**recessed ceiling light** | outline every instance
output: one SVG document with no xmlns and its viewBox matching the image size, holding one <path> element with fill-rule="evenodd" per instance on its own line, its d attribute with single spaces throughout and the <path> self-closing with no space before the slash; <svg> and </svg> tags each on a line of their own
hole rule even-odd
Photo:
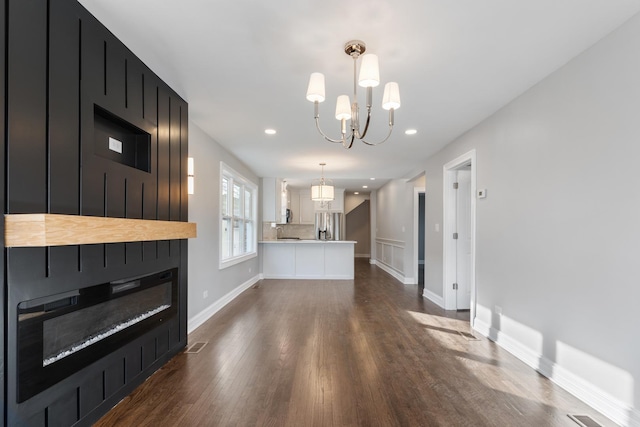
<svg viewBox="0 0 640 427">
<path fill-rule="evenodd" d="M 354 191 L 354 195 L 359 195 L 360 193 L 356 191 L 355 193 Z"/>
<path fill-rule="evenodd" d="M 265 134 L 269 135 L 273 135 L 276 134 L 276 130 L 274 129 L 269 128 L 264 130 Z"/>
<path fill-rule="evenodd" d="M 372 177 L 372 178 L 369 179 L 373 181 L 377 178 Z"/>
<path fill-rule="evenodd" d="M 367 189 L 369 187 L 367 185 L 363 185 L 362 187 L 363 189 Z"/>
<path fill-rule="evenodd" d="M 415 135 L 417 132 L 417 130 L 415 129 L 407 129 L 405 132 L 406 135 Z"/>
</svg>

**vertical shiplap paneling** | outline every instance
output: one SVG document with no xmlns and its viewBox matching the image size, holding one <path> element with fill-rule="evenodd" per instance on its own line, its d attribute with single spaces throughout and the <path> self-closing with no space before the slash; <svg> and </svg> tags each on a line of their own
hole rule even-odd
<svg viewBox="0 0 640 427">
<path fill-rule="evenodd" d="M 181 112 L 182 102 L 175 97 L 171 97 L 170 102 L 170 131 L 169 174 L 169 182 L 170 192 L 169 199 L 170 205 L 169 220 L 180 220 L 180 206 L 181 202 L 180 193 L 181 177 L 182 167 L 180 159 L 181 151 Z"/>
<path fill-rule="evenodd" d="M 47 408 L 47 420 L 46 427 L 57 426 L 61 427 L 66 426 L 71 426 L 77 422 L 79 418 L 78 416 L 79 410 L 77 389 L 73 388 L 62 395 Z"/>
<path fill-rule="evenodd" d="M 31 2 L 13 1 L 4 11 L 8 11 L 7 24 L 6 80 L 7 84 L 6 103 L 6 161 L 6 213 L 28 213 L 47 212 L 47 120 L 48 104 L 47 58 L 48 54 L 47 31 L 48 21 L 46 0 L 36 0 Z M 16 399 L 17 333 L 14 327 L 17 317 L 17 304 L 37 292 L 28 285 L 44 280 L 47 274 L 47 250 L 40 248 L 6 249 L 5 253 L 7 288 L 6 317 L 10 323 L 6 328 L 5 342 L 7 347 L 5 363 L 7 367 L 6 388 L 7 416 L 10 424 L 15 418 L 20 423 L 33 415 L 34 425 L 44 425 L 43 413 L 34 410 L 29 414 L 16 414 L 13 409 Z"/>
<path fill-rule="evenodd" d="M 125 93 L 126 101 L 125 105 L 126 111 L 126 117 L 138 117 L 144 121 L 144 77 L 145 67 L 128 51 L 126 63 L 126 84 Z M 141 181 L 134 176 L 127 178 L 125 208 L 125 218 L 141 219 L 143 214 L 143 188 L 145 183 L 150 181 L 151 173 L 137 173 L 142 176 Z M 125 243 L 125 261 L 127 265 L 137 264 L 139 265 L 143 263 L 143 242 Z"/>
<path fill-rule="evenodd" d="M 171 97 L 163 83 L 158 88 L 158 133 L 157 156 L 157 219 L 162 220 L 169 220 L 170 212 L 170 163 L 169 159 L 170 151 L 170 134 L 171 112 Z M 170 245 L 169 241 L 159 241 L 157 244 L 157 258 L 161 260 L 169 259 L 170 254 Z"/>
<path fill-rule="evenodd" d="M 103 372 L 104 390 L 104 399 L 109 398 L 125 385 L 125 368 L 126 360 L 124 357 L 117 359 L 106 367 Z"/>
<path fill-rule="evenodd" d="M 82 14 L 81 47 L 81 119 L 80 123 L 82 144 L 81 203 L 80 209 L 82 215 L 97 216 L 103 216 L 105 211 L 104 200 L 104 171 L 97 169 L 94 163 L 94 105 L 104 103 L 105 95 L 104 96 L 105 76 L 104 35 L 105 31 L 93 17 L 87 14 Z M 91 260 L 84 260 L 85 251 L 83 247 L 83 263 L 87 263 L 87 267 L 96 264 L 94 250 L 89 251 Z"/>
<path fill-rule="evenodd" d="M 5 82 L 6 71 L 5 54 L 6 14 L 6 0 L 0 0 L 0 82 Z M 5 172 L 5 101 L 0 102 L 0 133 L 3 137 L 0 141 L 0 188 L 5 188 L 4 182 Z M 6 402 L 5 389 L 5 341 L 3 338 L 0 342 L 0 402 Z M 5 305 L 6 283 L 2 279 L 0 289 L 0 330 L 5 330 Z M 0 250 L 4 250 L 4 221 L 0 221 Z M 5 269 L 4 260 L 5 257 L 0 257 L 0 273 L 4 276 Z M 5 100 L 5 85 L 0 83 L 0 99 Z M 0 407 L 0 420 L 5 420 L 5 406 L 3 403 Z M 5 199 L 0 197 L 0 209 L 5 213 Z"/>
<path fill-rule="evenodd" d="M 127 49 L 110 33 L 106 29 L 103 32 L 103 44 L 106 48 L 106 61 L 104 64 L 106 94 L 101 106 L 119 117 L 126 117 L 126 88 L 127 81 L 126 68 L 128 53 Z"/>
<path fill-rule="evenodd" d="M 102 370 L 95 370 L 92 374 L 86 378 L 78 388 L 79 402 L 78 401 L 79 411 L 79 419 L 85 417 L 93 410 L 105 400 L 104 391 L 104 376 Z"/>
<path fill-rule="evenodd" d="M 169 158 L 170 152 L 170 135 L 171 113 L 171 98 L 162 84 L 158 88 L 157 108 L 158 120 L 157 164 L 157 219 L 162 220 L 169 220 L 170 212 L 169 208 L 170 196 L 170 162 Z"/>
<path fill-rule="evenodd" d="M 158 122 L 158 86 L 160 82 L 153 73 L 147 71 L 141 76 L 144 83 L 143 90 L 143 119 L 154 127 L 151 133 L 151 148 L 150 152 L 151 164 L 150 179 L 146 181 L 141 189 L 143 193 L 143 208 L 142 213 L 143 219 L 157 219 L 158 212 L 157 207 L 158 185 L 157 187 L 158 165 L 158 139 L 159 133 L 157 124 Z M 156 259 L 158 248 L 157 242 L 142 242 L 142 258 L 144 263 L 147 260 Z"/>
<path fill-rule="evenodd" d="M 187 164 L 189 155 L 188 144 L 188 107 L 186 103 L 182 103 L 180 111 L 181 116 L 180 121 L 180 127 L 181 131 L 180 140 L 180 155 L 182 172 L 181 170 L 181 182 L 180 193 L 181 197 L 180 210 L 180 221 L 188 221 L 188 199 L 187 176 Z M 203 167 L 204 165 L 205 159 L 201 159 Z"/>
<path fill-rule="evenodd" d="M 68 2 L 50 2 L 49 27 L 49 99 L 49 151 L 49 169 L 48 173 L 49 191 L 49 213 L 79 214 L 80 210 L 80 128 L 79 124 L 80 110 L 80 20 L 73 12 L 73 8 Z M 74 278 L 78 282 L 79 265 L 78 258 L 79 248 L 75 246 L 55 247 L 49 249 L 49 275 L 53 278 Z"/>
<path fill-rule="evenodd" d="M 49 184 L 50 213 L 71 214 L 78 214 L 80 202 L 79 187 L 79 119 L 80 115 L 79 94 L 79 68 L 80 54 L 79 50 L 80 36 L 79 20 L 72 12 L 71 8 L 67 2 L 51 2 L 50 10 L 49 55 Z"/>
<path fill-rule="evenodd" d="M 9 84 L 7 96 L 8 117 L 7 142 L 8 165 L 7 176 L 7 213 L 31 213 L 46 212 L 47 194 L 47 58 L 47 0 L 36 0 L 28 2 L 12 2 L 9 9 L 8 68 L 8 78 Z"/>
<path fill-rule="evenodd" d="M 178 97 L 170 97 L 170 138 L 169 161 L 169 186 L 170 190 L 169 199 L 169 220 L 180 221 L 181 194 L 180 194 L 182 167 L 180 155 L 181 155 L 181 110 L 183 102 Z M 170 256 L 174 257 L 178 257 L 180 253 L 180 240 L 172 240 L 170 243 Z"/>
<path fill-rule="evenodd" d="M 144 102 L 144 91 L 143 76 L 146 69 L 143 65 L 132 53 L 127 51 L 126 56 L 126 84 L 125 91 L 126 101 L 125 106 L 126 110 L 125 115 L 127 117 L 138 117 L 142 119 L 144 118 L 143 104 Z"/>
</svg>

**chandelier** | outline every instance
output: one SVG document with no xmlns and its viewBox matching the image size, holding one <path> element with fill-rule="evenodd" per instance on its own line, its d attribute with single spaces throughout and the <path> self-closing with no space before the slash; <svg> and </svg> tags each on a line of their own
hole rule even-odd
<svg viewBox="0 0 640 427">
<path fill-rule="evenodd" d="M 311 190 L 311 199 L 314 201 L 325 202 L 334 201 L 334 187 L 330 180 L 325 180 L 324 175 L 324 167 L 327 163 L 321 163 L 319 164 L 322 168 L 321 179 L 316 181 L 312 183 Z"/>
<path fill-rule="evenodd" d="M 389 130 L 387 136 L 381 141 L 374 143 L 365 140 L 370 123 L 372 100 L 372 88 L 378 86 L 380 81 L 377 55 L 369 54 L 363 55 L 366 49 L 365 42 L 358 40 L 351 40 L 344 45 L 344 52 L 353 58 L 353 102 L 351 102 L 348 95 L 340 95 L 337 99 L 335 117 L 341 124 L 341 138 L 337 139 L 330 138 L 321 130 L 319 122 L 319 103 L 325 101 L 325 81 L 323 73 L 311 73 L 306 98 L 314 104 L 316 128 L 327 141 L 335 143 L 342 143 L 343 147 L 347 149 L 351 148 L 355 139 L 359 139 L 364 143 L 371 146 L 379 145 L 387 140 L 392 133 L 394 122 L 394 111 L 401 106 L 398 83 L 394 82 L 386 83 L 382 100 L 382 108 L 389 111 Z M 357 84 L 366 88 L 366 105 L 367 115 L 363 130 L 360 130 L 359 109 L 357 94 Z M 362 62 L 358 79 L 356 81 L 357 69 L 357 60 L 362 55 Z M 346 121 L 350 121 L 348 127 Z"/>
</svg>

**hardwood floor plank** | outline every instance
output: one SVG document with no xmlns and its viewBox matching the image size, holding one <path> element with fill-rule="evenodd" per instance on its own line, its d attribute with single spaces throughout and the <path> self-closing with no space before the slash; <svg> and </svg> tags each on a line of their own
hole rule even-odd
<svg viewBox="0 0 640 427">
<path fill-rule="evenodd" d="M 189 342 L 209 341 L 199 354 L 179 354 L 100 420 L 96 426 L 128 425 L 181 426 L 566 426 L 574 426 L 566 413 L 586 413 L 606 425 L 615 425 L 483 337 L 476 340 L 463 336 L 460 332 L 470 333 L 468 313 L 446 312 L 419 296 L 417 286 L 403 285 L 365 260 L 356 260 L 356 279 L 351 281 L 264 280 L 247 290 L 190 335 Z"/>
</svg>

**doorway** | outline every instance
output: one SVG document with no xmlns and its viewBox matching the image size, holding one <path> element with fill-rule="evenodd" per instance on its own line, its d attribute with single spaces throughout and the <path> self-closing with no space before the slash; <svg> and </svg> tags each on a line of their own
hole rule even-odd
<svg viewBox="0 0 640 427">
<path fill-rule="evenodd" d="M 476 190 L 475 173 L 475 149 L 446 164 L 443 169 L 444 195 L 444 232 L 443 239 L 444 271 L 443 294 L 446 310 L 470 310 L 470 320 L 472 327 L 475 319 L 475 197 Z"/>
<path fill-rule="evenodd" d="M 418 286 L 418 291 L 419 295 L 423 295 L 425 280 L 425 223 L 425 191 L 423 187 L 414 189 L 415 210 L 414 219 L 414 230 L 417 230 L 417 234 L 415 237 L 414 253 L 417 257 L 415 264 L 415 272 L 416 282 Z"/>
</svg>

